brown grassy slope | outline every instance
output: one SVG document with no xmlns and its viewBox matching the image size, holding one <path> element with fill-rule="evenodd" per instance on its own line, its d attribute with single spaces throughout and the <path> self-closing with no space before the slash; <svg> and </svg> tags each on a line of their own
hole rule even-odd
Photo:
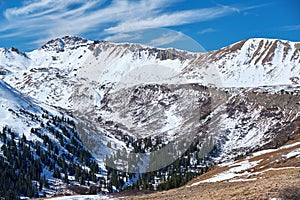
<svg viewBox="0 0 300 200">
<path fill-rule="evenodd" d="M 283 156 L 289 152 L 294 150 L 300 148 L 300 144 L 286 149 L 279 150 L 259 156 L 248 158 L 249 161 L 262 160 L 257 166 L 247 170 L 250 174 L 250 175 L 243 177 L 237 177 L 247 180 L 244 182 L 230 182 L 235 179 L 228 181 L 210 183 L 202 183 L 196 186 L 191 186 L 192 184 L 212 177 L 229 169 L 229 166 L 221 167 L 216 167 L 205 174 L 198 177 L 187 184 L 187 185 L 177 189 L 173 189 L 168 191 L 158 192 L 152 194 L 137 196 L 129 196 L 124 199 L 173 199 L 171 200 L 180 199 L 194 199 L 196 200 L 207 199 L 263 199 L 278 198 L 280 195 L 280 191 L 286 191 L 285 188 L 294 187 L 300 188 L 300 158 L 295 158 L 297 157 L 287 159 Z M 290 141 L 289 144 L 300 141 L 300 136 L 293 141 Z M 238 163 L 245 159 L 242 159 L 236 162 Z M 296 167 L 294 168 L 288 168 L 290 167 Z M 275 168 L 277 170 L 271 170 Z"/>
<path fill-rule="evenodd" d="M 266 199 L 278 197 L 281 190 L 287 187 L 296 186 L 300 187 L 300 169 L 287 169 L 289 170 L 270 171 L 259 177 L 256 181 L 242 182 L 228 182 L 206 183 L 201 184 L 197 186 L 189 187 L 183 187 L 163 192 L 160 192 L 148 195 L 132 197 L 125 198 L 128 199 L 161 199 L 159 200 L 166 199 L 164 200 L 171 199 L 173 200 L 178 199 L 191 199 L 195 200 L 208 199 L 217 199 L 221 200 L 226 199 Z"/>
</svg>

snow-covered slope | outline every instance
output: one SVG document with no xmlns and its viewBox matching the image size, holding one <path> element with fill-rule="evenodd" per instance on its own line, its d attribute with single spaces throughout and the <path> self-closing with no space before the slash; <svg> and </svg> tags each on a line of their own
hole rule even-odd
<svg viewBox="0 0 300 200">
<path fill-rule="evenodd" d="M 79 178 L 74 174 L 75 170 L 82 174 L 91 174 L 91 169 L 94 177 L 97 175 L 98 179 L 95 178 L 93 182 L 97 183 L 103 175 L 104 164 L 99 167 L 96 160 L 82 142 L 76 128 L 78 121 L 73 118 L 27 96 L 17 91 L 0 79 L 0 154 L 1 166 L 6 165 L 9 169 L 13 170 L 9 176 L 10 180 L 14 181 L 12 186 L 4 186 L 1 182 L 0 197 L 10 193 L 12 199 L 17 197 L 11 195 L 37 197 L 44 195 L 53 195 L 60 192 L 56 189 L 67 186 L 63 182 L 70 182 L 73 184 L 79 184 Z M 22 189 L 23 179 L 33 181 L 33 187 L 27 186 L 27 190 Z M 7 191 L 2 191 L 5 187 L 9 189 L 14 186 L 14 193 Z M 1 177 L 6 176 L 7 171 L 6 168 L 2 168 Z M 84 177 L 82 184 L 84 185 L 86 181 L 91 181 Z M 67 190 L 61 190 L 62 193 Z M 9 185 L 13 183 L 6 183 Z"/>
<path fill-rule="evenodd" d="M 244 40 L 224 48 L 211 52 L 202 55 L 191 64 L 183 70 L 182 75 L 186 78 L 193 82 L 198 82 L 199 77 L 208 75 L 211 77 L 206 79 L 212 84 L 216 83 L 221 87 L 255 87 L 267 85 L 299 84 L 300 76 L 300 43 L 292 42 L 283 40 L 267 39 L 255 38 L 257 39 L 252 39 Z"/>
<path fill-rule="evenodd" d="M 183 135 L 192 140 L 195 136 L 200 138 L 200 144 L 206 142 L 207 138 L 212 137 L 214 141 L 214 145 L 219 151 L 216 160 L 229 159 L 267 145 L 274 147 L 282 145 L 293 135 L 298 134 L 297 125 L 300 119 L 300 103 L 299 99 L 300 91 L 300 87 L 279 87 L 240 89 L 217 89 L 205 87 L 195 84 L 185 84 L 183 85 L 148 85 L 138 86 L 107 94 L 104 100 L 98 108 L 94 109 L 92 116 L 98 116 L 98 123 L 105 127 L 106 122 L 110 122 L 110 131 L 114 131 L 125 134 L 129 134 L 140 137 L 144 137 L 158 135 L 173 140 L 179 136 Z"/>
<path fill-rule="evenodd" d="M 0 114 L 1 118 L 0 128 L 1 128 L 5 125 L 9 125 L 14 124 L 14 131 L 24 133 L 29 133 L 32 126 L 28 125 L 32 122 L 25 117 L 17 114 L 21 110 L 29 112 L 36 114 L 41 114 L 42 112 L 41 108 L 31 102 L 33 100 L 21 94 L 1 80 L 0 81 L 0 96 L 1 110 Z"/>
</svg>

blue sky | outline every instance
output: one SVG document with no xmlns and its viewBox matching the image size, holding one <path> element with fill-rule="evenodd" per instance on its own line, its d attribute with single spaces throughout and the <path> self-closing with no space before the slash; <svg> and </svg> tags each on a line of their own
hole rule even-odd
<svg viewBox="0 0 300 200">
<path fill-rule="evenodd" d="M 24 51 L 29 51 L 39 47 L 49 40 L 66 35 L 75 35 L 93 40 L 106 40 L 118 42 L 137 42 L 156 46 L 181 48 L 193 51 L 214 50 L 241 40 L 254 37 L 276 38 L 294 41 L 300 41 L 300 0 L 248 0 L 194 0 L 116 0 L 110 1 L 102 0 L 5 0 L 0 1 L 0 47 L 16 47 Z"/>
</svg>

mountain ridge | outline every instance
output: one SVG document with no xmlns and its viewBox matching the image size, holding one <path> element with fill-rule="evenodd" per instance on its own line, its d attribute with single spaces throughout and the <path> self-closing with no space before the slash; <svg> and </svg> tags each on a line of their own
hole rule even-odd
<svg viewBox="0 0 300 200">
<path fill-rule="evenodd" d="M 203 66 L 204 65 L 208 66 L 213 65 L 211 70 L 215 71 L 220 74 L 217 75 L 225 87 L 236 84 L 241 87 L 250 85 L 241 84 L 237 77 L 230 78 L 233 76 L 229 74 L 221 75 L 226 71 L 230 72 L 231 68 L 223 69 L 220 65 L 226 61 L 218 60 L 219 58 L 228 59 L 236 57 L 234 53 L 248 43 L 250 44 L 243 48 L 245 49 L 242 57 L 237 58 L 233 63 L 226 63 L 226 65 L 235 66 L 235 73 L 238 72 L 239 68 L 246 68 L 242 65 L 254 65 L 252 67 L 265 66 L 265 68 L 269 68 L 267 72 L 262 72 L 264 77 L 268 73 L 273 73 L 277 75 L 274 71 L 271 65 L 284 65 L 287 61 L 286 56 L 288 56 L 291 63 L 295 63 L 299 62 L 299 43 L 282 40 L 259 38 L 249 39 L 241 41 L 214 51 L 203 53 L 190 53 L 185 51 L 172 49 L 165 49 L 146 46 L 138 44 L 122 43 L 112 43 L 104 41 L 91 41 L 83 38 L 70 36 L 65 36 L 65 37 L 52 40 L 48 42 L 39 49 L 23 54 L 29 57 L 29 59 L 32 64 L 27 63 L 23 63 L 23 66 L 29 67 L 33 65 L 37 66 L 41 65 L 41 61 L 38 63 L 33 62 L 38 53 L 46 54 L 39 51 L 46 50 L 53 50 L 58 56 L 60 51 L 71 50 L 69 54 L 76 51 L 77 48 L 86 47 L 84 52 L 92 51 L 95 57 L 99 56 L 102 51 L 106 51 L 110 48 L 114 48 L 110 52 L 116 56 L 121 56 L 129 55 L 138 58 L 145 55 L 147 59 L 159 58 L 161 60 L 179 60 L 180 65 L 176 67 L 177 74 L 179 73 L 181 77 L 192 79 L 188 81 L 198 82 L 202 81 L 202 84 L 206 84 L 196 72 L 202 71 L 208 74 L 208 77 L 214 80 L 206 69 L 195 70 L 193 65 Z M 274 50 L 280 48 L 282 52 L 281 59 L 277 59 L 275 63 L 271 62 L 274 56 L 275 56 L 279 53 Z M 292 81 L 285 80 L 280 84 L 294 83 L 298 83 L 298 76 L 293 77 L 291 76 Z M 230 84 L 226 84 L 226 78 L 236 79 Z M 77 59 L 80 57 L 85 60 L 83 51 L 78 55 Z M 43 63 L 50 63 L 47 65 L 51 66 L 51 62 L 44 60 L 42 60 Z M 294 74 L 298 75 L 299 71 L 295 71 L 291 68 Z M 247 59 L 246 62 L 239 61 L 242 59 Z M 190 62 L 183 65 L 183 61 Z M 219 61 L 221 61 L 215 65 L 212 63 Z M 166 63 L 168 68 L 171 63 Z M 106 57 L 112 56 L 112 54 L 108 54 Z M 264 51 L 260 52 L 261 47 Z M 288 52 L 293 51 L 292 55 Z M 108 64 L 102 63 L 103 66 Z M 114 53 L 115 50 L 119 53 Z M 142 53 L 147 51 L 147 54 Z M 255 84 L 258 86 L 259 82 Z M 47 59 L 50 60 L 51 56 Z M 226 57 L 227 53 L 229 57 Z M 54 55 L 53 59 L 56 59 Z M 62 62 L 68 62 L 67 60 Z"/>
</svg>

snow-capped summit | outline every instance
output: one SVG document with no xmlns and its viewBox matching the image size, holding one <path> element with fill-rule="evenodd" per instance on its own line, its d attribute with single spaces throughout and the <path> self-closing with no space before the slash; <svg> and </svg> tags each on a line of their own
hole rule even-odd
<svg viewBox="0 0 300 200">
<path fill-rule="evenodd" d="M 20 51 L 16 48 L 13 47 L 8 49 L 6 48 L 0 48 L 0 75 L 8 75 L 12 73 L 18 73 L 21 71 L 26 70 L 27 66 L 29 66 L 30 60 L 26 53 Z"/>
<path fill-rule="evenodd" d="M 57 38 L 49 41 L 40 48 L 41 49 L 51 51 L 61 52 L 65 50 L 65 49 L 69 49 L 76 48 L 82 45 L 86 45 L 89 41 L 86 39 L 75 36 L 65 36 L 61 38 Z"/>
<path fill-rule="evenodd" d="M 272 85 L 299 84 L 300 76 L 300 43 L 281 40 L 256 38 L 241 41 L 224 48 L 204 54 L 187 67 L 182 73 L 183 76 L 189 79 L 193 82 L 199 80 L 199 77 L 214 74 L 215 78 L 211 78 L 211 85 L 215 82 L 219 83 L 219 86 L 230 87 L 254 87 L 266 85 Z"/>
</svg>

